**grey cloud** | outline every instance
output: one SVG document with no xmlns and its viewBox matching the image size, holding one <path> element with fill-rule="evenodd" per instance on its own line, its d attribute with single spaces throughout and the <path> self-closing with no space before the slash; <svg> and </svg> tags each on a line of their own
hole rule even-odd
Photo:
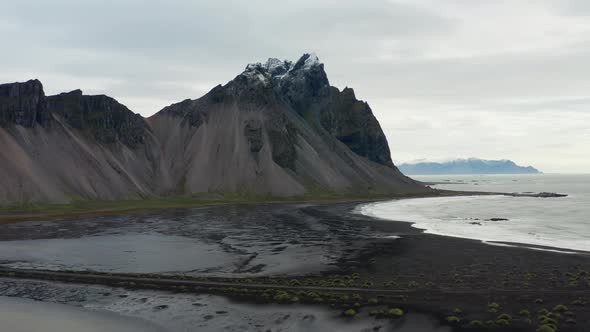
<svg viewBox="0 0 590 332">
<path fill-rule="evenodd" d="M 558 54 L 516 54 L 469 58 L 441 59 L 423 59 L 389 63 L 385 62 L 380 63 L 376 62 L 352 67 L 354 77 L 366 81 L 359 86 L 369 86 L 368 93 L 381 95 L 388 94 L 392 97 L 419 98 L 429 100 L 453 101 L 457 103 L 467 100 L 479 100 L 493 98 L 522 97 L 543 97 L 555 95 L 574 96 L 585 96 L 590 89 L 590 66 L 584 65 L 590 55 L 590 49 L 579 49 L 576 53 Z"/>
<path fill-rule="evenodd" d="M 590 104 L 590 67 L 589 4 L 583 0 L 497 1 L 484 3 L 466 0 L 301 0 L 296 2 L 223 0 L 117 1 L 30 0 L 5 2 L 0 11 L 0 32 L 3 36 L 3 50 L 0 54 L 0 82 L 41 78 L 49 94 L 80 88 L 88 93 L 107 93 L 137 112 L 148 115 L 173 102 L 198 97 L 217 84 L 223 84 L 237 75 L 248 62 L 263 61 L 269 57 L 295 59 L 305 52 L 315 51 L 325 64 L 331 83 L 339 87 L 353 87 L 358 97 L 369 102 L 390 140 L 395 159 L 410 159 L 443 157 L 526 158 L 523 162 L 551 171 L 551 161 L 559 151 L 551 146 L 563 146 L 562 158 L 570 160 L 554 167 L 571 171 L 590 170 L 590 158 L 583 157 L 589 143 L 587 124 Z M 513 16 L 507 24 L 507 13 Z"/>
<path fill-rule="evenodd" d="M 555 8 L 560 9 L 562 14 L 568 16 L 583 16 L 590 15 L 590 3 L 585 0 L 562 0 L 553 2 Z"/>
</svg>

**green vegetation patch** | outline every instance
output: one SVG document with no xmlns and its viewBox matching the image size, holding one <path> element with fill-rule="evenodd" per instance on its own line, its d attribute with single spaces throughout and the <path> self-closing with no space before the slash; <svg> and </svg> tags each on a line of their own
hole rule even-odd
<svg viewBox="0 0 590 332">
<path fill-rule="evenodd" d="M 343 315 L 347 317 L 353 317 L 358 313 L 353 309 L 348 309 L 343 312 Z"/>
<path fill-rule="evenodd" d="M 556 330 L 552 327 L 548 325 L 541 325 L 540 327 L 536 329 L 536 332 L 556 332 Z"/>
<path fill-rule="evenodd" d="M 135 196 L 117 200 L 90 200 L 79 197 L 71 197 L 71 202 L 62 204 L 50 203 L 39 203 L 31 202 L 7 206 L 0 206 L 0 222 L 15 222 L 27 220 L 44 220 L 53 218 L 72 217 L 84 215 L 104 215 L 118 213 L 137 213 L 172 208 L 185 208 L 229 204 L 285 203 L 310 202 L 356 201 L 403 198 L 425 196 L 410 194 L 392 194 L 377 192 L 358 193 L 342 192 L 331 192 L 319 190 L 317 191 L 310 191 L 304 195 L 287 197 L 244 193 L 204 193 L 189 195 L 163 197 L 143 196 Z"/>
<path fill-rule="evenodd" d="M 517 313 L 521 316 L 528 317 L 530 316 L 530 311 L 525 309 L 521 310 Z"/>
<path fill-rule="evenodd" d="M 404 315 L 404 311 L 402 309 L 398 308 L 391 308 L 393 309 L 389 309 L 386 313 L 387 316 L 394 318 L 398 318 L 403 316 Z"/>
</svg>

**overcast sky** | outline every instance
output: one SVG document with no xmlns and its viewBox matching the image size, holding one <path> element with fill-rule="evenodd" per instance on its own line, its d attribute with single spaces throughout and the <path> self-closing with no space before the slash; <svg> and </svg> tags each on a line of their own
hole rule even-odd
<svg viewBox="0 0 590 332">
<path fill-rule="evenodd" d="M 155 1 L 143 0 L 30 0 L 2 2 L 0 12 L 0 32 L 2 39 L 0 58 L 0 82 L 10 82 L 38 78 L 43 82 L 48 95 L 80 88 L 87 94 L 108 94 L 138 113 L 149 116 L 169 104 L 188 98 L 198 98 L 218 83 L 224 84 L 242 71 L 247 63 L 262 61 L 269 57 L 295 60 L 305 52 L 315 52 L 323 63 L 333 86 L 354 88 L 358 98 L 368 101 L 386 133 L 395 162 L 426 158 L 432 160 L 460 157 L 505 158 L 549 172 L 590 172 L 590 1 L 584 0 L 390 0 L 333 0 L 264 1 L 182 0 Z"/>
</svg>

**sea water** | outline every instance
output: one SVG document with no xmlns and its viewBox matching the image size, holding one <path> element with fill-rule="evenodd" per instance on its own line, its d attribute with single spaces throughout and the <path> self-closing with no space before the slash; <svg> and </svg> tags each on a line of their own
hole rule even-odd
<svg viewBox="0 0 590 332">
<path fill-rule="evenodd" d="M 416 176 L 415 180 L 436 183 L 433 188 L 466 191 L 511 192 L 525 193 L 530 192 L 550 192 L 567 194 L 567 197 L 555 198 L 516 197 L 500 195 L 422 198 L 398 200 L 362 205 L 358 210 L 365 215 L 385 219 L 410 222 L 427 233 L 464 238 L 478 239 L 493 244 L 510 243 L 530 245 L 538 249 L 549 247 L 590 252 L 590 175 L 571 175 L 536 174 L 532 175 L 454 175 Z"/>
</svg>

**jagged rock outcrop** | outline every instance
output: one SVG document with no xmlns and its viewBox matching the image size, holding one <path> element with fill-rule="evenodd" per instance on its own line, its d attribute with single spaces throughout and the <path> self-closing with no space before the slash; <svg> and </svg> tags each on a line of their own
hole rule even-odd
<svg viewBox="0 0 590 332">
<path fill-rule="evenodd" d="M 32 80 L 22 83 L 0 84 L 0 126 L 5 126 L 11 124 L 19 125 L 24 127 L 31 128 L 38 124 L 43 125 L 48 121 L 49 117 L 47 110 L 43 87 L 40 81 L 36 80 Z"/>
<path fill-rule="evenodd" d="M 389 166 L 393 166 L 390 152 L 386 138 L 379 124 L 367 103 L 356 99 L 353 89 L 347 88 L 341 91 L 330 85 L 323 65 L 314 54 L 305 54 L 295 63 L 270 58 L 265 64 L 250 64 L 246 70 L 269 75 L 275 91 L 294 110 L 311 124 L 323 129 L 346 145 L 354 152 L 375 162 Z"/>
<path fill-rule="evenodd" d="M 324 129 L 325 129 L 350 148 L 355 153 L 378 163 L 389 166 L 393 166 L 390 150 L 385 136 L 378 121 L 374 116 L 371 109 L 367 103 L 356 99 L 353 89 L 349 88 L 340 91 L 336 88 L 332 87 L 330 90 L 330 101 L 329 106 L 322 110 L 320 117 L 320 121 Z"/>
<path fill-rule="evenodd" d="M 330 86 L 323 66 L 315 56 L 307 54 L 295 62 L 270 59 L 266 63 L 248 65 L 244 72 L 225 85 L 218 85 L 201 98 L 170 105 L 148 119 L 135 114 L 114 99 L 106 96 L 86 96 L 79 90 L 45 98 L 41 83 L 36 81 L 0 85 L 0 173 L 4 175 L 0 185 L 0 204 L 30 201 L 64 202 L 73 199 L 113 199 L 215 192 L 234 192 L 271 195 L 300 195 L 311 192 L 396 193 L 415 193 L 429 190 L 400 173 L 391 161 L 387 141 L 369 106 L 356 98 L 352 89 L 339 90 Z"/>
<path fill-rule="evenodd" d="M 73 128 L 89 132 L 99 143 L 111 144 L 119 141 L 133 148 L 137 147 L 145 141 L 146 137 L 146 125 L 142 116 L 132 112 L 126 107 L 110 97 L 102 95 L 92 96 L 84 96 L 81 90 L 75 90 L 68 93 L 64 93 L 54 96 L 47 97 L 47 106 L 51 113 L 62 118 Z"/>
</svg>

